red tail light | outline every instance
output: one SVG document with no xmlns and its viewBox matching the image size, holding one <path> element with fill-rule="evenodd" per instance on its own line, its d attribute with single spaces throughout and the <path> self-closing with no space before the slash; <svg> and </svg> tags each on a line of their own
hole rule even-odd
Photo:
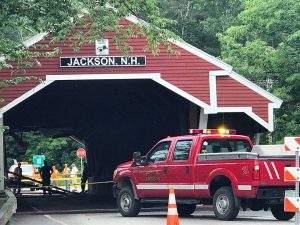
<svg viewBox="0 0 300 225">
<path fill-rule="evenodd" d="M 260 178 L 260 169 L 259 165 L 255 165 L 253 169 L 253 180 L 259 180 Z"/>
</svg>

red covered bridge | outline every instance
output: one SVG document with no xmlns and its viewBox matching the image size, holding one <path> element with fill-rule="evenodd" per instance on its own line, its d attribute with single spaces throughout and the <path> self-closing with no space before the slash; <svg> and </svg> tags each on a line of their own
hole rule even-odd
<svg viewBox="0 0 300 225">
<path fill-rule="evenodd" d="M 49 44 L 49 50 L 57 47 L 61 47 L 61 53 L 58 57 L 48 58 L 40 58 L 41 67 L 35 66 L 27 70 L 27 75 L 37 75 L 45 82 L 30 81 L 1 90 L 1 97 L 6 99 L 2 105 L 1 116 L 5 125 L 9 126 L 11 131 L 26 131 L 48 129 L 54 131 L 59 135 L 67 135 L 74 136 L 85 142 L 88 155 L 88 162 L 93 172 L 93 177 L 110 178 L 115 165 L 131 158 L 132 152 L 137 151 L 147 152 L 158 139 L 170 135 L 186 134 L 188 128 L 216 128 L 222 126 L 237 129 L 238 133 L 254 136 L 255 134 L 273 130 L 273 109 L 280 107 L 282 101 L 233 71 L 231 66 L 208 54 L 182 41 L 172 43 L 172 47 L 180 52 L 180 56 L 169 56 L 163 48 L 159 56 L 154 56 L 150 53 L 142 51 L 147 41 L 142 38 L 128 40 L 134 50 L 125 58 L 112 41 L 113 35 L 107 35 L 103 41 L 93 45 L 86 45 L 78 52 L 73 52 L 70 47 L 71 43 L 64 43 L 50 44 L 50 37 L 45 34 L 40 34 L 25 42 L 30 50 L 34 44 Z M 0 70 L 0 79 L 11 79 L 11 70 Z M 124 24 L 137 23 L 138 19 L 132 16 L 123 21 Z"/>
</svg>

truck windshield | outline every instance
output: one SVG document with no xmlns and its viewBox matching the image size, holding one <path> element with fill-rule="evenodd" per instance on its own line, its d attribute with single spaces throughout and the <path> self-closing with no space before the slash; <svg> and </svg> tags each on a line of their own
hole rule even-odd
<svg viewBox="0 0 300 225">
<path fill-rule="evenodd" d="M 205 139 L 202 144 L 201 153 L 217 153 L 236 152 L 249 152 L 251 151 L 251 147 L 248 141 L 239 139 L 225 139 L 221 138 L 223 139 Z"/>
</svg>

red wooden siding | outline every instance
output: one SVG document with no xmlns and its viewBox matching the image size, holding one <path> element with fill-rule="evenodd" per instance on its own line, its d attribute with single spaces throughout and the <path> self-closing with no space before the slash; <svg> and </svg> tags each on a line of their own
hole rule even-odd
<svg viewBox="0 0 300 225">
<path fill-rule="evenodd" d="M 82 47 L 79 52 L 75 52 L 70 48 L 71 42 L 50 44 L 50 37 L 45 38 L 37 44 L 49 44 L 49 48 L 40 51 L 47 51 L 57 47 L 61 47 L 61 53 L 58 57 L 48 58 L 40 58 L 41 67 L 35 66 L 27 70 L 26 76 L 38 76 L 44 81 L 46 75 L 67 75 L 88 74 L 109 74 L 160 73 L 163 79 L 209 105 L 210 101 L 209 72 L 222 69 L 173 44 L 174 49 L 180 52 L 180 56 L 169 56 L 164 48 L 161 48 L 161 52 L 158 56 L 154 56 L 149 52 L 144 52 L 142 48 L 147 44 L 146 40 L 142 38 L 129 40 L 129 44 L 133 47 L 133 51 L 129 55 L 146 55 L 146 66 L 132 67 L 80 68 L 59 68 L 59 57 L 68 56 L 95 56 L 95 47 L 93 44 Z M 268 104 L 270 101 L 250 89 L 244 85 L 228 77 L 217 77 L 217 101 L 219 107 L 253 107 L 253 112 L 266 121 L 268 121 Z M 37 81 L 30 81 L 17 86 L 13 86 L 5 89 L 0 90 L 0 96 L 7 100 L 0 106 L 2 107 L 28 91 L 38 85 Z M 116 49 L 116 47 L 112 40 L 113 34 L 107 34 L 106 38 L 109 38 L 109 56 L 118 56 L 122 55 L 120 51 Z M 0 70 L 0 80 L 7 79 L 11 79 L 11 70 Z M 128 21 L 123 20 L 122 23 L 128 26 Z"/>
<path fill-rule="evenodd" d="M 246 86 L 242 84 L 228 76 L 217 77 L 217 103 L 218 107 L 253 107 L 252 111 L 268 123 L 268 104 L 271 102 L 262 96 L 252 90 Z"/>
<path fill-rule="evenodd" d="M 142 48 L 146 45 L 146 41 L 142 39 L 133 39 L 128 40 L 135 50 L 129 55 L 146 55 L 146 66 L 142 67 L 125 67 L 91 68 L 59 68 L 59 57 L 51 58 L 41 58 L 39 59 L 42 65 L 41 67 L 35 66 L 32 68 L 27 70 L 27 75 L 37 75 L 44 80 L 46 75 L 91 74 L 110 74 L 143 73 L 161 73 L 162 78 L 167 81 L 190 94 L 208 104 L 210 103 L 209 90 L 209 79 L 208 74 L 210 70 L 219 70 L 219 68 L 182 49 L 177 46 L 173 45 L 174 49 L 180 51 L 180 56 L 169 56 L 165 49 L 161 49 L 161 53 L 157 56 L 154 56 L 150 53 L 145 53 Z M 94 45 L 85 46 L 78 52 L 73 52 L 69 45 L 72 43 L 66 43 L 64 44 L 56 44 L 45 50 L 50 50 L 55 47 L 60 47 L 62 52 L 60 56 L 95 56 L 95 49 Z M 114 43 L 110 40 L 109 44 L 110 54 L 108 55 L 115 56 L 122 55 L 120 51 L 116 50 Z M 35 85 L 24 84 L 19 86 L 19 89 L 24 93 L 34 87 Z M 5 79 L 10 78 L 10 70 L 2 70 L 0 73 L 1 79 Z M 13 91 L 9 89 L 1 90 L 1 95 L 12 96 L 14 95 Z M 39 42 L 39 44 L 49 44 L 49 37 L 44 40 Z M 10 97 L 6 99 L 6 104 L 15 98 Z"/>
</svg>

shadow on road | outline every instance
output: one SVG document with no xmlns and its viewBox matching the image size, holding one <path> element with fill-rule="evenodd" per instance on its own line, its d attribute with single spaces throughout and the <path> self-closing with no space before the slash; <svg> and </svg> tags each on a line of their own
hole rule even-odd
<svg viewBox="0 0 300 225">
<path fill-rule="evenodd" d="M 29 213 L 31 212 L 50 213 L 53 211 L 57 212 L 62 211 L 78 211 L 83 210 L 85 211 L 90 210 L 90 211 L 102 209 L 107 209 L 118 210 L 114 199 L 110 198 L 103 197 L 95 195 L 83 194 L 78 194 L 74 195 L 70 194 L 68 195 L 51 195 L 43 196 L 17 196 L 17 213 Z"/>
</svg>

